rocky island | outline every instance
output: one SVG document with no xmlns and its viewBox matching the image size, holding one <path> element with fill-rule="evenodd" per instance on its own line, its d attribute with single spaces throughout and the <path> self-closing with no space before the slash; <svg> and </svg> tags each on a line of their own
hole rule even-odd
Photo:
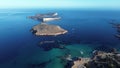
<svg viewBox="0 0 120 68">
<path fill-rule="evenodd" d="M 116 28 L 118 33 L 114 35 L 116 36 L 115 37 L 119 38 L 120 40 L 120 24 L 118 23 L 110 23 L 112 24 L 114 28 Z"/>
<path fill-rule="evenodd" d="M 49 25 L 45 23 L 40 23 L 42 24 L 39 24 L 33 27 L 31 31 L 33 31 L 31 32 L 38 36 L 41 35 L 58 35 L 67 33 L 67 30 L 62 29 L 60 26 L 54 25 Z"/>
<path fill-rule="evenodd" d="M 57 25 L 50 25 L 45 22 L 61 19 L 60 18 L 59 16 L 58 18 L 58 13 L 50 13 L 46 14 L 38 14 L 34 16 L 30 16 L 29 18 L 34 19 L 40 21 L 41 21 L 43 22 L 33 27 L 31 30 L 32 33 L 38 36 L 45 35 L 54 35 L 54 36 L 67 33 L 68 31 L 64 29 Z"/>
</svg>

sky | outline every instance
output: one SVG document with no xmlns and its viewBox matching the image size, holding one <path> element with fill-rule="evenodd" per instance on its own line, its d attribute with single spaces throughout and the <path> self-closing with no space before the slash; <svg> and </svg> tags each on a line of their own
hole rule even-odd
<svg viewBox="0 0 120 68">
<path fill-rule="evenodd" d="M 107 9 L 105 8 L 112 9 L 120 9 L 120 0 L 0 0 L 0 8 L 100 8 Z"/>
</svg>

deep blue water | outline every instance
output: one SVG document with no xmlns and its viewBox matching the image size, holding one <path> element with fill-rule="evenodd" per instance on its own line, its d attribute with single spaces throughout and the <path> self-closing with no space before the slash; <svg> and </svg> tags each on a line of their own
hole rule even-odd
<svg viewBox="0 0 120 68">
<path fill-rule="evenodd" d="M 29 64 L 37 63 L 41 63 L 47 61 L 52 58 L 53 60 L 56 56 L 61 55 L 63 55 L 64 51 L 65 50 L 60 51 L 59 49 L 54 49 L 54 48 L 48 51 L 44 51 L 43 49 L 39 47 L 39 42 L 44 41 L 59 41 L 58 45 L 59 44 L 63 45 L 64 44 L 69 46 L 67 47 L 66 45 L 66 47 L 71 49 L 72 50 L 71 53 L 74 56 L 79 55 L 74 52 L 75 48 L 76 50 L 80 50 L 76 48 L 80 46 L 81 49 L 90 49 L 86 52 L 89 52 L 98 46 L 99 47 L 100 46 L 113 47 L 119 49 L 120 49 L 120 40 L 118 39 L 114 36 L 117 32 L 115 28 L 112 28 L 112 26 L 110 23 L 111 20 L 115 20 L 118 22 L 120 22 L 120 11 L 106 10 L 64 10 L 52 9 L 48 10 L 44 9 L 1 9 L 0 14 L 0 68 L 28 68 L 33 67 Z M 47 22 L 49 23 L 47 24 L 53 24 L 58 25 L 67 30 L 68 30 L 68 33 L 63 35 L 57 36 L 42 36 L 38 37 L 33 35 L 30 31 L 31 28 L 35 25 L 39 24 L 40 22 L 26 18 L 29 16 L 36 15 L 34 14 L 41 13 L 47 13 L 49 12 L 58 12 L 62 19 L 58 21 Z M 58 61 L 56 60 L 53 61 L 49 63 L 42 66 L 40 67 L 46 68 L 50 66 L 54 66 L 50 68 L 57 68 L 55 67 L 59 66 L 61 65 L 58 63 L 55 65 L 54 63 Z M 87 53 L 85 54 L 90 54 L 88 53 Z"/>
</svg>

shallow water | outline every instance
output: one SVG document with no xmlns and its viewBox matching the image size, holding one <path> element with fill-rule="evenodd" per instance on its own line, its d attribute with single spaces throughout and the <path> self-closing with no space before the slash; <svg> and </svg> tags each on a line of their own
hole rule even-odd
<svg viewBox="0 0 120 68">
<path fill-rule="evenodd" d="M 113 36 L 117 33 L 116 30 L 117 29 L 112 28 L 112 26 L 113 25 L 109 24 L 111 20 L 117 20 L 119 23 L 120 19 L 120 12 L 118 11 L 104 10 L 106 11 L 100 10 L 57 10 L 52 9 L 48 10 L 40 9 L 13 9 L 9 10 L 5 9 L 1 9 L 3 10 L 0 12 L 0 53 L 0 68 L 40 68 L 63 68 L 64 63 L 61 62 L 60 58 L 57 57 L 62 56 L 63 56 L 67 54 L 71 54 L 74 58 L 74 56 L 87 57 L 91 56 L 92 51 L 95 49 L 99 49 L 100 46 L 106 46 L 103 48 L 101 47 L 101 50 L 105 50 L 106 51 L 105 49 L 114 48 L 120 49 L 120 40 Z M 63 35 L 57 36 L 49 36 L 45 37 L 45 36 L 38 37 L 33 35 L 30 31 L 31 28 L 35 25 L 39 24 L 39 22 L 26 18 L 37 13 L 45 13 L 49 12 L 58 12 L 62 19 L 58 21 L 48 22 L 48 24 L 53 24 L 58 25 L 67 30 L 68 30 L 68 33 Z M 54 45 L 61 45 L 65 46 L 65 49 L 53 48 L 50 49 L 52 50 L 45 51 L 41 48 L 39 44 L 42 41 L 55 41 L 58 43 Z M 83 53 L 81 56 L 80 51 L 84 52 Z M 50 45 L 48 44 L 47 44 L 48 46 Z"/>
</svg>

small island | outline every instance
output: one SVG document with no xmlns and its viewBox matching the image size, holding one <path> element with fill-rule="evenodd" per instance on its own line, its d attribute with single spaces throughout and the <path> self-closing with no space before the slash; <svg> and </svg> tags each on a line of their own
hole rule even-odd
<svg viewBox="0 0 120 68">
<path fill-rule="evenodd" d="M 68 31 L 64 29 L 57 25 L 51 25 L 46 23 L 46 22 L 55 20 L 59 20 L 60 18 L 59 16 L 58 18 L 58 13 L 49 13 L 45 14 L 38 14 L 34 16 L 31 16 L 28 18 L 36 20 L 41 21 L 41 23 L 35 26 L 31 29 L 31 32 L 37 36 L 39 36 L 43 35 L 41 36 L 46 35 L 55 35 L 53 36 L 64 34 L 68 32 Z"/>
<path fill-rule="evenodd" d="M 60 26 L 54 25 L 49 25 L 45 23 L 40 23 L 42 24 L 39 24 L 33 27 L 31 31 L 32 31 L 32 33 L 38 36 L 43 35 L 58 35 L 67 33 L 67 30 L 62 29 Z"/>
</svg>

